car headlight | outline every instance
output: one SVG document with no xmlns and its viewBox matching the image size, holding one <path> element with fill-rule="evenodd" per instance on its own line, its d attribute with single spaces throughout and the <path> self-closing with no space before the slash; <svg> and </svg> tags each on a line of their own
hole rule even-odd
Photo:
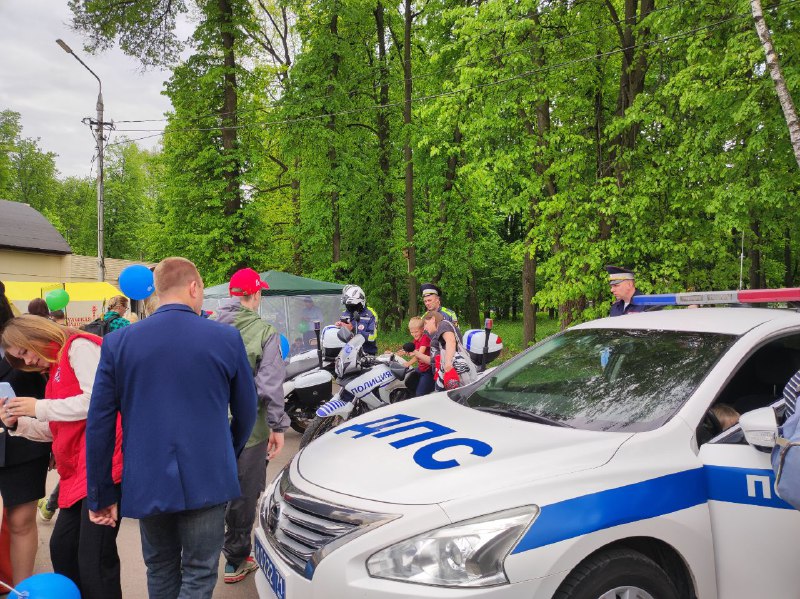
<svg viewBox="0 0 800 599">
<path fill-rule="evenodd" d="M 445 526 L 397 543 L 374 554 L 367 560 L 367 568 L 370 576 L 428 585 L 459 587 L 482 587 L 508 583 L 503 566 L 504 560 L 539 513 L 538 506 L 524 506 Z"/>
</svg>

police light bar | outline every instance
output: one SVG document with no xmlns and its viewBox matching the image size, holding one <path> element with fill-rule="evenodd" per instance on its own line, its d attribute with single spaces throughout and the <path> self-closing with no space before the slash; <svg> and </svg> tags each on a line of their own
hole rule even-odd
<svg viewBox="0 0 800 599">
<path fill-rule="evenodd" d="M 736 303 L 744 304 L 751 303 L 784 302 L 800 301 L 800 288 L 781 288 L 777 289 L 763 289 L 701 292 L 689 292 L 670 294 L 639 295 L 633 297 L 631 303 L 635 305 L 661 306 L 670 305 L 684 306 L 689 305 L 729 304 Z"/>
</svg>

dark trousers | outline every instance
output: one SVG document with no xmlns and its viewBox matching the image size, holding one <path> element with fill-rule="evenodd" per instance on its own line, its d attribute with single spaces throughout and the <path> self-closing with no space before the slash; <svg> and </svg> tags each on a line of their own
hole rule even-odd
<svg viewBox="0 0 800 599">
<path fill-rule="evenodd" d="M 70 507 L 60 509 L 50 540 L 50 554 L 54 571 L 71 579 L 79 588 L 83 599 L 121 599 L 120 564 L 116 542 L 119 526 L 119 522 L 115 527 L 96 525 L 89 520 L 88 510 L 85 499 Z"/>
<path fill-rule="evenodd" d="M 225 503 L 205 508 L 151 516 L 140 519 L 141 540 L 144 560 L 147 568 L 149 599 L 211 599 L 218 576 L 219 557 L 223 541 Z"/>
<path fill-rule="evenodd" d="M 232 566 L 237 567 L 250 555 L 252 548 L 252 532 L 256 516 L 256 508 L 259 497 L 266 487 L 267 440 L 252 447 L 244 449 L 237 461 L 238 475 L 241 491 L 241 496 L 228 504 L 225 515 L 225 535 L 223 553 L 226 559 Z"/>
<path fill-rule="evenodd" d="M 46 509 L 51 512 L 55 512 L 58 508 L 58 501 L 59 495 L 60 481 L 51 493 L 46 503 Z"/>
<path fill-rule="evenodd" d="M 434 386 L 433 371 L 430 369 L 423 372 L 415 371 L 419 373 L 419 378 L 415 392 L 415 397 L 423 396 L 433 392 L 434 390 Z"/>
</svg>

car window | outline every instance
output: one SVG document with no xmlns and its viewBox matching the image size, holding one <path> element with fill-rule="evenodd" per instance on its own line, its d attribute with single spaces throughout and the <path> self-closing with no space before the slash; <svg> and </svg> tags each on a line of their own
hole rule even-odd
<svg viewBox="0 0 800 599">
<path fill-rule="evenodd" d="M 569 331 L 544 341 L 508 364 L 498 368 L 490 378 L 479 385 L 462 402 L 474 408 L 490 410 L 525 419 L 540 419 L 557 424 L 592 430 L 633 432 L 651 430 L 662 425 L 680 408 L 737 337 L 722 334 L 660 331 L 600 330 L 587 329 Z"/>
</svg>

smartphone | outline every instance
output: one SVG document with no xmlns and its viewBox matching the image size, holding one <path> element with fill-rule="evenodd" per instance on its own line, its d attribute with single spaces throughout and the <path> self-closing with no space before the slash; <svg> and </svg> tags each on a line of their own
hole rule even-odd
<svg viewBox="0 0 800 599">
<path fill-rule="evenodd" d="M 0 404 L 5 404 L 8 399 L 17 397 L 14 390 L 10 383 L 6 382 L 0 382 Z"/>
</svg>

